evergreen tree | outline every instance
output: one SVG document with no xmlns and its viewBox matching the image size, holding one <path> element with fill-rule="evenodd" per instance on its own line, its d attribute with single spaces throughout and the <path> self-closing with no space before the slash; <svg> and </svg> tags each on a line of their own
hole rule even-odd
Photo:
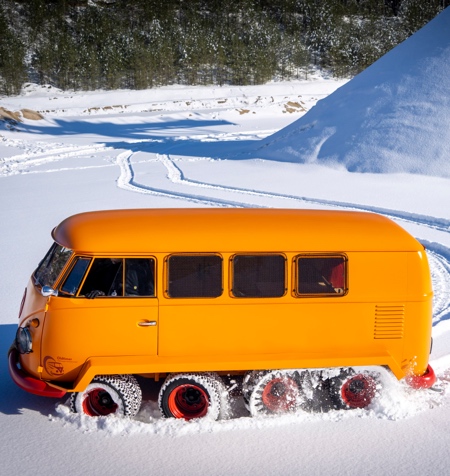
<svg viewBox="0 0 450 476">
<path fill-rule="evenodd" d="M 9 95 L 13 94 L 17 94 L 20 90 L 23 83 L 26 79 L 26 74 L 24 62 L 25 51 L 25 47 L 21 40 L 14 33 L 10 28 L 3 6 L 0 4 L 0 29 L 1 33 L 0 40 L 0 93 Z"/>
<path fill-rule="evenodd" d="M 399 15 L 402 17 L 404 26 L 408 36 L 412 34 L 423 26 L 439 12 L 443 6 L 444 2 L 441 0 L 429 0 L 425 1 L 421 0 L 402 0 L 399 10 Z"/>
<path fill-rule="evenodd" d="M 312 65 L 327 69 L 337 76 L 350 76 L 358 73 L 422 26 L 449 4 L 450 0 L 231 0 L 225 2 L 216 0 L 0 0 L 0 91 L 5 94 L 16 94 L 25 80 L 51 84 L 64 89 L 143 88 L 175 83 L 188 84 L 259 84 L 275 78 L 285 79 L 307 77 Z"/>
</svg>

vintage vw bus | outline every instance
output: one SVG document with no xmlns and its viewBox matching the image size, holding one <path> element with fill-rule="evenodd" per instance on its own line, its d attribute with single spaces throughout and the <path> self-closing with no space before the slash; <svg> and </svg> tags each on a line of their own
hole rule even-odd
<svg viewBox="0 0 450 476">
<path fill-rule="evenodd" d="M 62 397 L 69 391 L 72 410 L 94 416 L 113 414 L 135 415 L 143 399 L 136 375 L 165 380 L 158 399 L 163 415 L 188 419 L 208 415 L 214 419 L 225 413 L 227 389 L 221 376 L 235 376 L 243 380 L 242 393 L 251 413 L 271 413 L 299 408 L 360 408 L 370 405 L 383 371 L 408 382 L 415 388 L 429 388 L 436 380 L 428 361 L 431 343 L 432 290 L 427 258 L 423 246 L 399 226 L 385 217 L 370 213 L 339 211 L 260 209 L 137 209 L 81 213 L 66 219 L 52 231 L 53 245 L 32 275 L 23 296 L 19 314 L 19 327 L 8 357 L 12 378 L 21 388 L 38 395 Z"/>
</svg>

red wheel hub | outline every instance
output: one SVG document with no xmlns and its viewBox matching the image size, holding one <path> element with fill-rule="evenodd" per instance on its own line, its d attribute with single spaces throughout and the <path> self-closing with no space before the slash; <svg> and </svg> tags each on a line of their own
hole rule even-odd
<svg viewBox="0 0 450 476">
<path fill-rule="evenodd" d="M 265 387 L 262 394 L 262 401 L 265 407 L 272 412 L 285 412 L 295 408 L 299 392 L 298 387 L 295 381 L 289 377 L 277 377 L 269 381 Z"/>
<path fill-rule="evenodd" d="M 89 391 L 86 395 L 84 399 L 82 404 L 84 413 L 90 416 L 104 416 L 115 413 L 118 409 L 118 405 L 114 401 L 109 393 L 105 390 L 101 388 L 96 388 Z"/>
<path fill-rule="evenodd" d="M 175 418 L 183 418 L 187 420 L 204 417 L 207 413 L 209 404 L 209 398 L 207 392 L 202 387 L 191 384 L 183 384 L 175 388 L 170 394 L 168 400 L 168 406 L 170 411 Z"/>
<path fill-rule="evenodd" d="M 349 378 L 343 385 L 341 389 L 341 396 L 345 404 L 352 408 L 364 408 L 368 406 L 374 398 L 376 391 L 376 381 L 371 377 L 366 375 L 360 374 Z"/>
<path fill-rule="evenodd" d="M 432 367 L 428 365 L 427 369 L 423 375 L 419 376 L 411 375 L 406 378 L 406 382 L 414 389 L 427 389 L 433 386 L 436 382 L 436 376 Z"/>
</svg>

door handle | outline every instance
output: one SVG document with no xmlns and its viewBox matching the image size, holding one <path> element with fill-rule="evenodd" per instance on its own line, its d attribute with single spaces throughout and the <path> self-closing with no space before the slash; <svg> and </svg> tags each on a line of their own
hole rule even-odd
<svg viewBox="0 0 450 476">
<path fill-rule="evenodd" d="M 157 322 L 155 321 L 142 321 L 138 323 L 139 326 L 144 327 L 156 326 L 157 324 Z"/>
</svg>

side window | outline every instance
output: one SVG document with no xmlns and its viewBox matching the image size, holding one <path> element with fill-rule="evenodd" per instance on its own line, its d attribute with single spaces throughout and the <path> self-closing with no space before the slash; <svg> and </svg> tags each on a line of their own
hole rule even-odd
<svg viewBox="0 0 450 476">
<path fill-rule="evenodd" d="M 107 296 L 154 296 L 154 278 L 155 260 L 151 258 L 96 258 L 91 267 L 81 290 L 80 295 L 88 297 Z"/>
<path fill-rule="evenodd" d="M 125 296 L 154 296 L 155 292 L 154 287 L 154 278 L 155 260 L 150 258 L 127 258 L 125 261 Z"/>
<path fill-rule="evenodd" d="M 347 291 L 347 259 L 343 256 L 311 256 L 300 256 L 296 258 L 296 265 L 297 285 L 296 294 L 300 296 L 305 295 L 318 295 L 343 296 Z"/>
<path fill-rule="evenodd" d="M 286 291 L 286 277 L 285 266 L 286 260 L 284 255 L 235 255 L 232 259 L 232 294 L 236 297 L 280 297 L 284 295 Z"/>
<path fill-rule="evenodd" d="M 70 272 L 60 290 L 62 293 L 74 296 L 77 294 L 80 285 L 91 260 L 90 258 L 78 257 Z"/>
<path fill-rule="evenodd" d="M 91 297 L 102 296 L 119 296 L 123 294 L 122 288 L 123 276 L 123 260 L 120 258 L 95 258 L 92 264 L 86 279 L 81 290 L 80 295 Z M 96 296 L 91 294 L 96 292 Z"/>
<path fill-rule="evenodd" d="M 222 258 L 218 255 L 171 255 L 167 261 L 167 293 L 170 298 L 209 297 L 217 297 L 221 295 L 223 290 L 222 281 Z"/>
</svg>

